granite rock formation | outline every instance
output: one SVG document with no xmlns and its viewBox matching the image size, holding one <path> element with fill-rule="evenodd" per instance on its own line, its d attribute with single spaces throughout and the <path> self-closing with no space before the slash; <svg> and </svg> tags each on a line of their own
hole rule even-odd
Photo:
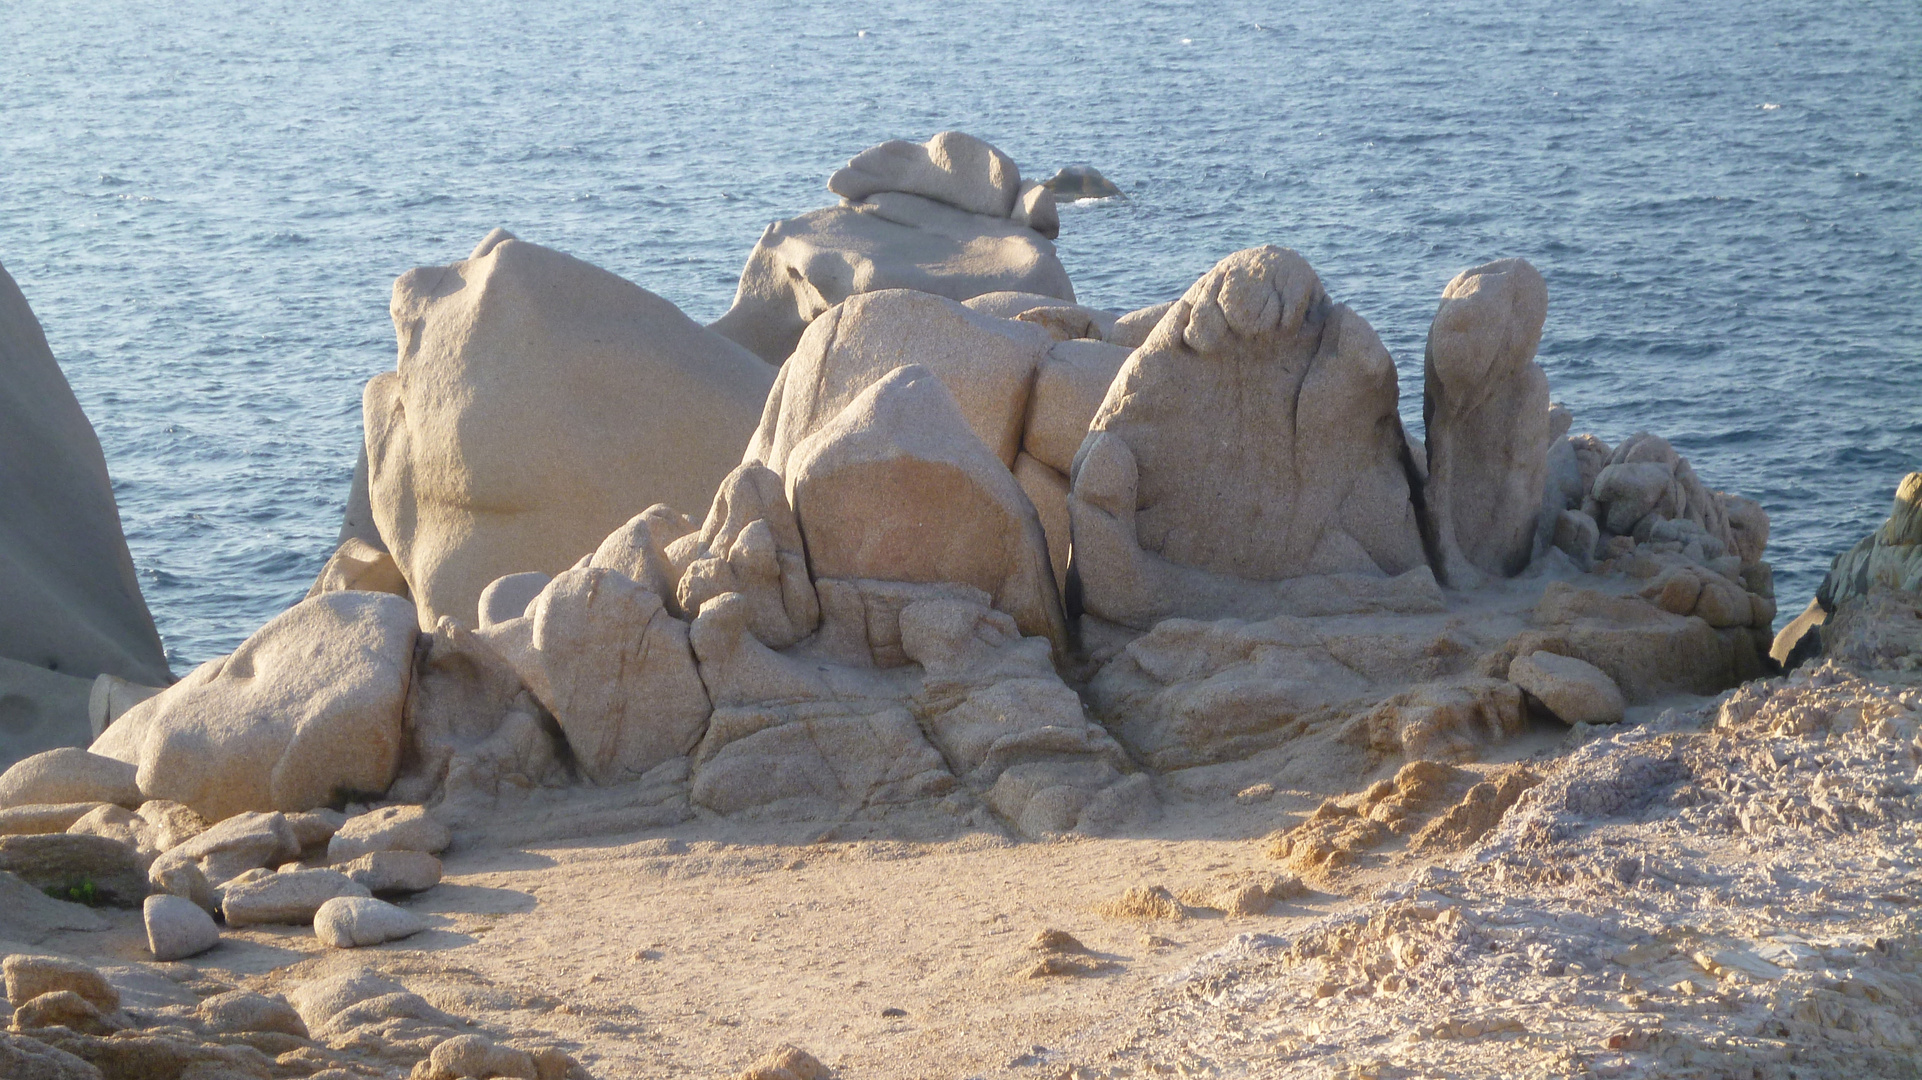
<svg viewBox="0 0 1922 1080">
<path fill-rule="evenodd" d="M 1050 243 L 1052 206 L 1020 198 L 1022 184 L 1015 164 L 990 145 L 960 133 L 943 132 L 922 145 L 894 141 L 866 150 L 830 179 L 829 187 L 844 203 L 769 225 L 747 260 L 732 307 L 710 327 L 773 364 L 781 364 L 794 349 L 808 325 L 827 310 L 858 293 L 908 288 L 957 300 L 998 291 L 1021 291 L 1074 300 L 1073 288 Z"/>
<path fill-rule="evenodd" d="M 665 300 L 596 267 L 496 230 L 462 263 L 414 270 L 395 281 L 392 314 L 401 349 L 397 371 L 375 377 L 364 392 L 364 412 L 372 515 L 418 606 L 423 630 L 446 614 L 472 624 L 483 587 L 502 575 L 526 570 L 557 574 L 591 551 L 615 528 L 650 503 L 703 506 L 741 455 L 774 375 L 773 369 L 727 340 L 702 329 Z"/>
</svg>

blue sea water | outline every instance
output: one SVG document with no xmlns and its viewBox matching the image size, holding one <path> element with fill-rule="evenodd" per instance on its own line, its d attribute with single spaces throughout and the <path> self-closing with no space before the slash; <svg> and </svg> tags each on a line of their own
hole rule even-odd
<svg viewBox="0 0 1922 1080">
<path fill-rule="evenodd" d="M 177 670 L 226 650 L 302 594 L 332 547 L 357 445 L 361 384 L 393 363 L 388 285 L 410 266 L 456 260 L 496 224 L 618 272 L 709 321 L 726 309 L 742 262 L 766 222 L 831 202 L 823 181 L 842 161 L 877 141 L 958 128 L 990 139 L 1032 175 L 1089 162 L 1122 185 L 1127 198 L 1065 209 L 1059 250 L 1084 302 L 1124 310 L 1171 298 L 1225 253 L 1269 241 L 1296 248 L 1379 331 L 1401 367 L 1404 414 L 1419 422 L 1422 344 L 1442 286 L 1457 270 L 1499 256 L 1526 256 L 1546 275 L 1552 302 L 1539 360 L 1577 425 L 1613 443 L 1641 429 L 1669 437 L 1710 485 L 1754 496 L 1767 506 L 1784 619 L 1807 598 L 1832 555 L 1881 521 L 1898 478 L 1922 465 L 1922 4 L 1907 0 L 1815 4 L 1797 0 L 1114 3 L 531 3 L 125 4 L 93 0 L 0 0 L 0 260 L 20 282 L 102 440 L 141 581 Z"/>
</svg>

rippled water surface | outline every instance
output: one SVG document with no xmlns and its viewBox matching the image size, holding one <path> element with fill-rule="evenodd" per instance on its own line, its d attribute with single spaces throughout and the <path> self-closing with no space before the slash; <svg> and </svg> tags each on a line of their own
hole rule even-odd
<svg viewBox="0 0 1922 1080">
<path fill-rule="evenodd" d="M 360 385 L 393 362 L 388 286 L 406 268 L 458 259 L 495 224 L 614 270 L 709 320 L 725 310 L 742 263 L 765 222 L 828 203 L 826 175 L 868 144 L 958 127 L 996 142 L 1032 176 L 1087 161 L 1123 185 L 1127 200 L 1065 210 L 1060 251 L 1084 302 L 1123 310 L 1172 297 L 1225 253 L 1264 242 L 1294 246 L 1379 331 L 1402 367 L 1404 412 L 1418 421 L 1422 344 L 1442 285 L 1459 269 L 1497 256 L 1524 255 L 1546 274 L 1552 301 L 1540 357 L 1557 398 L 1611 444 L 1642 428 L 1670 437 L 1711 485 L 1756 496 L 1768 507 L 1784 615 L 1805 601 L 1832 554 L 1880 521 L 1898 477 L 1922 464 L 1922 11 L 1916 0 L 1625 2 L 1280 3 L 691 5 L 582 3 L 168 5 L 0 0 L 0 259 L 23 286 L 104 444 L 134 556 L 176 669 L 220 653 L 302 594 L 331 549 L 357 446 Z"/>
</svg>

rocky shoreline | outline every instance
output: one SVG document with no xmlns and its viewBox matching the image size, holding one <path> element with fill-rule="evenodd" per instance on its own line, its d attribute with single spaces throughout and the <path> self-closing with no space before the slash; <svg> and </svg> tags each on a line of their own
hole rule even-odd
<svg viewBox="0 0 1922 1080">
<path fill-rule="evenodd" d="M 1523 1043 L 1548 1073 L 1680 1069 L 1737 1053 L 1767 1076 L 1914 1060 L 1912 936 L 1899 907 L 1913 835 L 1920 473 L 1903 481 L 1888 525 L 1839 558 L 1812 605 L 1778 634 L 1765 511 L 1752 499 L 1710 489 L 1660 436 L 1578 434 L 1533 358 L 1551 309 L 1542 276 L 1515 257 L 1463 271 L 1443 288 L 1424 364 L 1425 442 L 1402 427 L 1394 365 L 1375 333 L 1294 251 L 1270 246 L 1230 254 L 1176 300 L 1126 314 L 1081 307 L 1054 253 L 1055 199 L 1101 195 L 1089 169 L 1036 183 L 987 143 L 952 132 L 868 149 L 828 181 L 841 204 L 769 226 L 747 261 L 733 309 L 707 328 L 632 282 L 497 229 L 459 263 L 410 271 L 393 286 L 398 366 L 366 386 L 362 455 L 336 550 L 308 595 L 235 650 L 172 682 L 121 538 L 103 458 L 17 288 L 0 274 L 0 344 L 14 390 L 0 413 L 53 419 L 9 430 L 0 700 L 15 712 L 0 789 L 0 885 L 20 895 L 0 927 L 14 1025 L 0 1049 L 32 1076 L 583 1076 L 597 1052 L 480 1030 L 371 967 L 282 990 L 234 989 L 185 964 L 250 926 L 308 926 L 327 949 L 390 952 L 435 925 L 415 910 L 442 882 L 440 856 L 676 828 L 803 828 L 842 841 L 1066 840 L 1164 835 L 1214 803 L 1261 804 L 1280 789 L 1319 801 L 1277 821 L 1272 856 L 1301 878 L 1342 896 L 1390 851 L 1424 864 L 1412 880 L 1281 939 L 1258 934 L 1196 963 L 1143 1028 L 1073 1075 L 1323 1068 L 1327 1060 L 1491 1075 Z M 97 929 L 74 901 L 141 909 L 149 962 L 100 970 L 33 951 Z M 1293 889 L 1257 883 L 1245 898 L 1188 905 L 1236 917 L 1264 915 Z M 791 1047 L 749 1070 L 765 1080 L 828 1074 Z M 1558 749 L 1488 772 L 1545 731 L 1569 733 Z M 1886 880 L 1844 906 L 1829 881 Z M 1053 960 L 1062 975 L 1095 975 L 1113 963 Z M 1774 922 L 1688 913 L 1767 907 Z M 1836 803 L 1838 785 L 1882 801 Z"/>
</svg>

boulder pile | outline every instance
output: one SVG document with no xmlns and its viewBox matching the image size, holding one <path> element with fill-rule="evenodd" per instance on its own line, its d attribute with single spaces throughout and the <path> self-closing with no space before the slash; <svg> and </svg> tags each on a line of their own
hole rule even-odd
<svg viewBox="0 0 1922 1080">
<path fill-rule="evenodd" d="M 225 656 L 109 719 L 89 749 L 25 760 L 0 779 L 0 831 L 94 839 L 124 847 L 156 890 L 236 920 L 310 920 L 328 941 L 356 946 L 416 927 L 368 895 L 431 880 L 437 830 L 496 830 L 522 813 L 578 829 L 715 814 L 848 821 L 920 806 L 938 820 L 1037 835 L 1121 830 L 1156 813 L 1158 787 L 1246 786 L 1246 770 L 1362 773 L 1394 761 L 1470 759 L 1537 719 L 1606 724 L 1669 695 L 1713 693 L 1766 670 L 1774 613 L 1765 513 L 1752 500 L 1708 489 L 1666 440 L 1638 432 L 1615 446 L 1572 429 L 1534 358 L 1549 312 L 1544 278 L 1524 259 L 1491 261 L 1448 282 L 1428 336 L 1423 442 L 1403 426 L 1393 359 L 1366 319 L 1331 296 L 1302 254 L 1274 245 L 1230 254 L 1175 300 L 1124 314 L 1081 306 L 1053 250 L 1053 193 L 984 141 L 951 132 L 865 150 L 828 181 L 842 204 L 771 225 L 749 257 L 732 310 L 704 329 L 663 299 L 585 262 L 495 230 L 464 261 L 402 274 L 391 301 L 399 362 L 366 386 L 363 458 L 336 551 L 308 596 Z M 155 952 L 209 940 L 185 906 L 152 904 Z M 1852 581 L 1896 577 L 1905 532 L 1860 557 Z"/>
</svg>

